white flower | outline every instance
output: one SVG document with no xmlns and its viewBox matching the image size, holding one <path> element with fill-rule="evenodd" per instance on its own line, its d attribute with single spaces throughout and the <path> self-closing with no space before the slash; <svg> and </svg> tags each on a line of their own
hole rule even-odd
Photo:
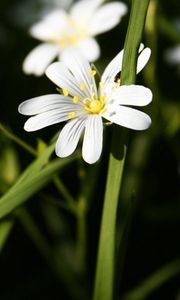
<svg viewBox="0 0 180 300">
<path fill-rule="evenodd" d="M 174 65 L 178 65 L 180 68 L 180 44 L 177 45 L 167 50 L 165 54 L 165 57 L 168 62 Z"/>
<path fill-rule="evenodd" d="M 106 68 L 97 87 L 95 80 L 96 71 L 92 69 L 90 65 L 80 52 L 70 49 L 62 54 L 62 62 L 55 62 L 48 67 L 46 74 L 54 83 L 62 89 L 63 95 L 58 94 L 54 94 L 42 96 L 25 101 L 19 107 L 19 113 L 26 115 L 33 115 L 26 122 L 24 127 L 26 131 L 34 131 L 43 128 L 47 126 L 65 121 L 69 121 L 62 130 L 58 138 L 55 151 L 58 157 L 66 157 L 73 153 L 83 132 L 84 134 L 82 149 L 82 155 L 85 161 L 91 164 L 96 162 L 99 158 L 102 152 L 103 136 L 103 125 L 102 118 L 125 127 L 137 130 L 144 130 L 150 126 L 151 120 L 147 114 L 127 106 L 143 106 L 149 104 L 152 99 L 152 93 L 148 88 L 138 85 L 127 85 L 120 86 L 120 80 L 117 76 L 122 65 L 123 50 L 112 60 Z M 137 73 L 146 65 L 150 55 L 150 48 L 145 48 L 140 54 L 138 58 Z"/>
<path fill-rule="evenodd" d="M 31 23 L 32 24 L 36 22 L 37 22 L 37 20 L 42 18 L 46 15 L 51 11 L 59 8 L 68 9 L 72 4 L 73 0 L 30 0 L 32 1 L 26 0 L 22 0 L 24 1 L 18 2 L 16 4 L 11 11 L 11 15 L 15 22 L 16 26 L 19 25 L 24 28 L 29 27 Z"/>
<path fill-rule="evenodd" d="M 109 30 L 118 24 L 123 16 L 127 11 L 127 6 L 120 2 L 114 2 L 102 5 L 103 0 L 81 0 L 74 4 L 71 8 L 68 15 L 64 10 L 60 9 L 55 10 L 46 16 L 45 16 L 43 20 L 31 27 L 30 32 L 31 35 L 43 42 L 29 53 L 29 54 L 24 61 L 23 65 L 23 69 L 25 73 L 39 76 L 43 74 L 48 66 L 55 58 L 59 56 L 70 47 L 76 48 L 80 49 L 83 55 L 90 61 L 95 61 L 100 55 L 100 49 L 98 44 L 93 37 L 99 34 Z"/>
</svg>

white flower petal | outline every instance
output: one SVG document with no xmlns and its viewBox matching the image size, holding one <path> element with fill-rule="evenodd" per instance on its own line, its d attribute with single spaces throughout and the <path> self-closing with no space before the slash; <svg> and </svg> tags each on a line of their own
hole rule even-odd
<svg viewBox="0 0 180 300">
<path fill-rule="evenodd" d="M 90 115 L 86 121 L 85 130 L 83 142 L 82 153 L 83 158 L 87 163 L 92 164 L 96 162 L 99 158 L 101 154 L 102 150 L 103 136 L 103 128 L 102 119 L 100 115 Z"/>
<path fill-rule="evenodd" d="M 97 94 L 97 90 L 94 77 L 90 77 L 91 68 L 89 63 L 85 57 L 81 54 L 81 52 L 76 49 L 72 48 L 67 48 L 66 50 L 62 52 L 61 59 L 72 73 L 76 79 L 79 84 L 79 85 L 84 84 L 86 88 L 83 92 L 88 96 L 91 94 L 92 89 L 92 85 L 95 93 L 96 94 Z"/>
<path fill-rule="evenodd" d="M 80 24 L 88 24 L 89 21 L 94 13 L 98 7 L 103 1 L 104 0 L 80 0 L 82 1 L 77 1 L 72 7 L 70 11 L 70 13 L 71 17 L 75 20 Z"/>
<path fill-rule="evenodd" d="M 99 58 L 100 56 L 100 48 L 98 44 L 94 38 L 88 37 L 82 41 L 78 46 L 78 47 L 84 56 L 85 57 L 86 57 L 88 61 L 93 62 Z"/>
<path fill-rule="evenodd" d="M 72 103 L 72 98 L 63 96 L 58 94 L 48 94 L 50 95 L 45 95 L 33 98 L 23 102 L 19 105 L 18 109 L 19 113 L 23 114 L 24 115 L 34 115 L 48 111 L 53 109 L 60 108 Z"/>
<path fill-rule="evenodd" d="M 112 122 L 121 126 L 136 130 L 144 130 L 148 128 L 151 124 L 151 120 L 149 116 L 143 112 L 131 108 L 118 105 L 109 105 L 108 108 L 107 112 L 103 113 L 103 117 L 111 122 Z"/>
<path fill-rule="evenodd" d="M 56 149 L 55 149 L 57 156 L 62 157 L 66 157 L 70 155 L 74 152 L 76 148 L 81 135 L 84 129 L 85 125 L 86 119 L 82 117 L 83 118 L 77 118 L 70 121 L 64 126 L 60 134 L 56 144 Z"/>
<path fill-rule="evenodd" d="M 122 67 L 122 63 L 124 50 L 121 50 L 113 59 L 107 66 L 104 71 L 102 75 L 101 80 L 105 85 L 111 82 L 114 82 L 115 76 L 121 71 Z"/>
<path fill-rule="evenodd" d="M 143 86 L 137 85 L 122 85 L 124 86 L 120 86 L 114 93 L 112 97 L 116 104 L 124 105 L 143 106 L 148 105 L 152 100 L 152 94 L 151 90 Z"/>
<path fill-rule="evenodd" d="M 57 8 L 59 9 L 55 9 L 53 10 L 49 13 L 44 16 L 43 21 L 49 23 L 54 24 L 54 26 L 62 25 L 61 24 L 62 20 L 64 16 L 67 16 L 67 14 L 65 10 L 61 9 Z"/>
<path fill-rule="evenodd" d="M 141 53 L 139 55 L 137 61 L 137 74 L 143 69 L 149 60 L 151 53 L 151 52 L 150 48 L 146 48 L 144 49 L 143 49 Z"/>
<path fill-rule="evenodd" d="M 30 34 L 34 37 L 40 40 L 45 41 L 46 41 L 53 38 L 59 38 L 62 32 L 63 32 L 63 28 L 66 26 L 67 22 L 67 15 L 65 11 L 58 9 L 59 10 L 54 10 L 43 18 L 43 20 L 37 23 L 30 28 Z"/>
<path fill-rule="evenodd" d="M 111 29 L 116 26 L 127 11 L 127 7 L 124 3 L 118 2 L 111 2 L 113 3 L 109 3 L 102 6 L 95 12 L 92 18 L 88 28 L 88 31 L 90 35 L 96 35 L 100 33 L 102 33 Z"/>
<path fill-rule="evenodd" d="M 23 63 L 23 71 L 27 74 L 33 74 L 37 76 L 38 76 L 42 75 L 49 64 L 57 55 L 59 51 L 59 47 L 57 45 L 48 43 L 44 43 L 42 44 L 41 44 L 32 50 L 25 59 Z"/>
<path fill-rule="evenodd" d="M 108 84 L 114 82 L 115 77 L 122 69 L 122 65 L 123 59 L 124 49 L 119 52 L 107 66 L 104 71 L 102 75 L 101 81 L 106 84 Z M 145 48 L 144 50 L 144 46 L 141 42 L 139 49 L 139 52 L 141 52 L 137 60 L 137 73 L 139 73 L 144 67 L 147 63 L 151 54 L 151 52 L 150 48 Z"/>
<path fill-rule="evenodd" d="M 140 43 L 139 49 L 139 53 L 143 51 L 142 50 L 144 49 L 144 44 L 142 43 Z"/>
<path fill-rule="evenodd" d="M 65 64 L 66 63 L 60 62 L 56 62 L 52 64 L 47 68 L 46 73 L 47 77 L 58 86 L 64 89 L 67 89 L 72 96 L 74 96 L 76 95 L 82 99 L 84 99 L 86 96 L 85 92 L 80 90 L 80 88 L 79 84 L 76 79 L 68 69 Z"/>
<path fill-rule="evenodd" d="M 75 103 L 69 103 L 71 104 L 61 105 L 63 106 L 59 108 L 55 107 L 51 110 L 41 113 L 32 117 L 27 120 L 24 126 L 24 129 L 27 131 L 35 131 L 51 125 L 59 123 L 64 121 L 69 120 L 69 113 L 73 112 L 78 114 L 81 113 L 80 108 L 79 106 L 74 104 Z"/>
</svg>

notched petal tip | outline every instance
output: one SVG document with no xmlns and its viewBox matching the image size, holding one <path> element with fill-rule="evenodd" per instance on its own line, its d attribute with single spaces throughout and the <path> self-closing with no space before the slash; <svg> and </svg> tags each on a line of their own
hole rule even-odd
<svg viewBox="0 0 180 300">
<path fill-rule="evenodd" d="M 44 74 L 44 70 L 37 69 L 33 68 L 32 67 L 29 63 L 29 58 L 27 57 L 28 58 L 24 60 L 22 67 L 22 71 L 27 75 L 34 75 L 35 77 L 39 77 L 43 75 Z"/>
<path fill-rule="evenodd" d="M 24 60 L 22 68 L 24 72 L 25 73 L 30 75 L 31 74 L 36 75 L 34 76 L 39 76 L 43 75 L 47 67 L 54 59 L 58 54 L 59 53 L 59 49 L 58 46 L 52 43 L 50 43 L 46 42 L 48 43 L 43 43 L 37 46 L 32 50 L 30 52 L 26 57 Z"/>
</svg>

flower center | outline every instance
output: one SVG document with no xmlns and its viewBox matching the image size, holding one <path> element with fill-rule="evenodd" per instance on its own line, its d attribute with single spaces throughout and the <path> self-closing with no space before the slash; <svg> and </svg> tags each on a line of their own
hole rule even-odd
<svg viewBox="0 0 180 300">
<path fill-rule="evenodd" d="M 87 33 L 85 29 L 83 28 L 78 24 L 69 16 L 67 16 L 67 22 L 63 32 L 61 32 L 59 40 L 58 38 L 51 38 L 50 36 L 49 40 L 54 42 L 58 44 L 61 48 L 65 48 L 71 46 L 76 46 L 86 37 Z"/>
<path fill-rule="evenodd" d="M 99 99 L 88 99 L 85 101 L 85 105 L 84 107 L 86 111 L 90 114 L 99 114 L 105 111 L 106 109 L 105 96 L 101 96 Z"/>
</svg>

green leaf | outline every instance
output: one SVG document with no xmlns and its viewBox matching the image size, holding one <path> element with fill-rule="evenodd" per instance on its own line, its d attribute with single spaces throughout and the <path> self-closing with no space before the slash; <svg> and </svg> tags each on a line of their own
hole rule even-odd
<svg viewBox="0 0 180 300">
<path fill-rule="evenodd" d="M 23 173 L 18 180 L 15 185 L 20 183 L 20 182 L 33 174 L 37 172 L 48 163 L 49 159 L 51 155 L 54 150 L 54 144 L 51 145 L 45 149 L 45 151 L 39 156 L 35 160 Z"/>
<path fill-rule="evenodd" d="M 72 162 L 77 156 L 72 156 L 71 158 L 61 159 L 55 159 L 49 163 L 48 160 L 54 149 L 54 143 L 48 147 L 46 149 L 41 155 L 41 156 L 36 159 L 24 172 L 13 186 L 9 189 L 7 193 L 0 198 L 0 218 L 4 217 L 11 212 L 17 207 L 30 198 L 34 194 L 37 192 L 44 186 L 52 179 L 52 175 L 59 171 L 68 164 Z"/>
</svg>

